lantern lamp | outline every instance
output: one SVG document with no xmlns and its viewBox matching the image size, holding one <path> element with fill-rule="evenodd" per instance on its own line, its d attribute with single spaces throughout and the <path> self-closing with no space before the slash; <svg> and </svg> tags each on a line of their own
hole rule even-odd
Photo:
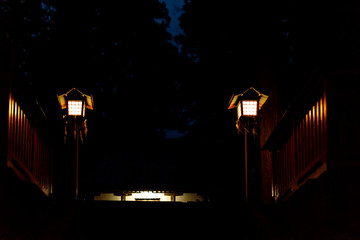
<svg viewBox="0 0 360 240">
<path fill-rule="evenodd" d="M 83 93 L 77 89 L 76 88 L 72 88 L 71 90 L 66 93 L 61 95 L 57 95 L 58 101 L 60 105 L 61 109 L 67 109 L 67 115 L 70 116 L 79 117 L 85 117 L 85 108 L 88 109 L 93 110 L 94 106 L 93 95 L 89 96 Z"/>
<path fill-rule="evenodd" d="M 268 96 L 259 92 L 255 88 L 251 87 L 242 93 L 237 95 L 232 95 L 229 103 L 228 108 L 229 109 L 237 108 L 237 117 L 236 126 L 239 133 L 243 131 L 245 138 L 244 144 L 245 142 L 245 156 L 244 160 L 245 164 L 244 168 L 245 170 L 245 198 L 248 202 L 248 187 L 249 189 L 248 180 L 248 142 L 247 138 L 248 132 L 252 132 L 253 136 L 257 135 L 255 125 L 256 121 L 255 117 L 258 117 L 258 112 L 268 99 Z"/>
<path fill-rule="evenodd" d="M 71 90 L 66 93 L 61 95 L 57 95 L 57 98 L 60 105 L 61 109 L 67 109 L 67 115 L 63 116 L 67 118 L 65 129 L 65 134 L 64 141 L 66 144 L 68 132 L 73 132 L 73 176 L 72 174 L 73 182 L 73 198 L 78 199 L 79 189 L 79 140 L 83 143 L 84 135 L 86 138 L 87 132 L 87 127 L 85 117 L 85 109 L 93 110 L 94 106 L 93 96 L 91 96 L 84 94 L 76 88 L 72 88 Z"/>
<path fill-rule="evenodd" d="M 250 88 L 243 92 L 243 93 L 236 95 L 232 95 L 228 107 L 228 109 L 237 108 L 237 116 L 239 120 L 240 118 L 241 117 L 254 117 L 258 116 L 258 112 L 268 99 L 268 96 L 259 92 L 255 89 L 255 88 L 251 87 Z"/>
</svg>

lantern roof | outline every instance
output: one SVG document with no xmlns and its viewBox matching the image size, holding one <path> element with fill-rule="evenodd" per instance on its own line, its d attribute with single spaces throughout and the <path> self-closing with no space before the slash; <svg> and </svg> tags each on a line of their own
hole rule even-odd
<svg viewBox="0 0 360 240">
<path fill-rule="evenodd" d="M 84 100 L 85 104 L 85 107 L 88 109 L 93 110 L 94 106 L 93 96 L 91 94 L 90 96 L 83 93 L 79 90 L 75 88 L 73 88 L 66 93 L 61 95 L 57 95 L 58 101 L 62 110 L 67 108 L 66 101 L 67 100 Z"/>
<path fill-rule="evenodd" d="M 240 100 L 246 98 L 246 99 L 253 98 L 257 100 L 259 100 L 259 110 L 264 105 L 267 100 L 269 96 L 261 93 L 254 88 L 252 87 L 250 87 L 242 93 L 238 94 L 237 95 L 233 94 L 230 100 L 228 105 L 228 109 L 236 108 Z"/>
</svg>

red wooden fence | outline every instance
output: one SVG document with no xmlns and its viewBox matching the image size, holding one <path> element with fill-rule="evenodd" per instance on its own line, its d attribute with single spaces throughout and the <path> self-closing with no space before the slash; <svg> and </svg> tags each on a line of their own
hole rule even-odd
<svg viewBox="0 0 360 240">
<path fill-rule="evenodd" d="M 48 196 L 52 191 L 52 177 L 53 157 L 52 148 L 40 137 L 39 132 L 33 121 L 32 122 L 19 104 L 10 93 L 9 100 L 8 138 L 8 158 L 13 165 L 16 165 L 16 168 L 21 171 L 23 175 L 27 177 L 34 183 Z"/>
<path fill-rule="evenodd" d="M 327 107 L 326 94 L 324 91 L 316 100 L 308 110 L 298 121 L 294 121 L 291 132 L 288 137 L 281 146 L 274 154 L 274 183 L 273 190 L 275 198 L 278 198 L 297 187 L 311 174 L 312 170 L 326 161 L 327 137 Z"/>
</svg>

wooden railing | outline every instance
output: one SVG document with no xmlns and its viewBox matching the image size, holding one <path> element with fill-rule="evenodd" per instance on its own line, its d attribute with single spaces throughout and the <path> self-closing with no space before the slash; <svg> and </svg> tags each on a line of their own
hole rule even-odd
<svg viewBox="0 0 360 240">
<path fill-rule="evenodd" d="M 317 95 L 309 97 L 312 101 L 304 102 L 303 109 L 307 109 L 295 118 L 293 118 L 286 138 L 283 137 L 282 144 L 279 145 L 276 151 L 273 151 L 273 174 L 274 178 L 273 191 L 273 196 L 277 199 L 280 197 L 284 196 L 298 188 L 321 166 L 326 163 L 327 143 L 327 101 L 325 92 L 322 88 L 320 91 L 316 91 Z"/>
<path fill-rule="evenodd" d="M 10 90 L 9 99 L 9 108 L 8 131 L 8 165 L 10 165 L 18 171 L 23 177 L 27 178 L 34 183 L 48 196 L 52 193 L 53 179 L 53 150 L 51 144 L 45 140 L 47 138 L 41 135 L 39 130 L 42 126 L 36 123 L 37 122 L 35 117 L 29 117 L 28 113 L 26 113 L 20 103 L 15 98 L 12 92 Z"/>
</svg>

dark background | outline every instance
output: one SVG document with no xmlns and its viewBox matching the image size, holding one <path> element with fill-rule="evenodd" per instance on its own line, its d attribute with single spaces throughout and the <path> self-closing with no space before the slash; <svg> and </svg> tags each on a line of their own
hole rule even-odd
<svg viewBox="0 0 360 240">
<path fill-rule="evenodd" d="M 252 86 L 258 87 L 258 81 L 272 78 L 284 94 L 279 97 L 284 111 L 315 68 L 354 64 L 358 58 L 360 40 L 358 6 L 355 1 L 279 1 L 275 2 L 261 1 L 240 2 L 232 1 L 186 1 L 179 21 L 183 34 L 173 37 L 167 30 L 171 19 L 165 2 L 154 0 L 132 1 L 59 1 L 18 0 L 14 1 L 1 1 L 1 39 L 11 38 L 14 42 L 13 51 L 14 67 L 10 70 L 15 72 L 23 87 L 37 98 L 51 123 L 54 143 L 61 150 L 63 146 L 63 113 L 57 103 L 56 94 L 62 94 L 74 87 L 87 94 L 94 94 L 95 111 L 87 111 L 89 134 L 88 138 L 80 150 L 80 171 L 83 191 L 150 188 L 160 189 L 182 189 L 190 191 L 224 192 L 233 191 L 241 186 L 242 172 L 243 146 L 242 137 L 237 135 L 235 125 L 236 116 L 235 111 L 227 111 L 227 105 L 232 94 L 237 94 Z M 63 153 L 56 161 L 59 166 L 68 157 Z M 276 94 L 266 89 L 257 89 L 266 94 Z M 2 52 L 9 51 L 2 40 Z M 170 43 L 175 40 L 179 48 Z M 8 63 L 2 59 L 3 67 Z"/>
</svg>

